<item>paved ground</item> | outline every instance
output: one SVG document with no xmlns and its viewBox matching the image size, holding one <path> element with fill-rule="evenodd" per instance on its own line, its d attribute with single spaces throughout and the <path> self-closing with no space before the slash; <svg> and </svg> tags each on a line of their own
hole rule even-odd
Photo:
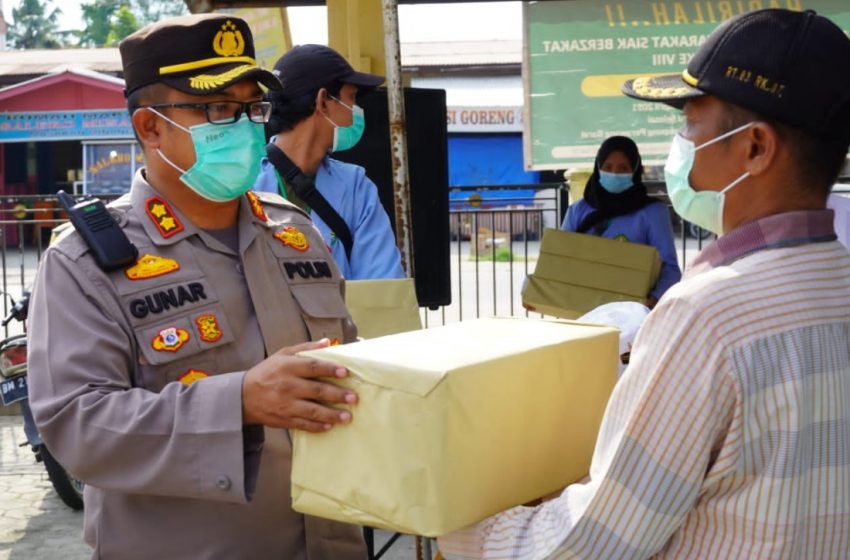
<svg viewBox="0 0 850 560">
<path fill-rule="evenodd" d="M 91 557 L 91 551 L 82 541 L 83 514 L 69 509 L 57 497 L 41 464 L 36 464 L 29 446 L 19 447 L 25 440 L 20 416 L 0 416 L 0 560 L 85 560 Z M 405 535 L 392 546 L 382 560 L 413 560 L 416 556 L 414 538 Z M 380 548 L 390 534 L 379 530 L 376 534 L 376 549 Z"/>
<path fill-rule="evenodd" d="M 25 560 L 84 559 L 90 557 L 89 549 L 82 543 L 81 530 L 83 517 L 81 512 L 73 512 L 61 502 L 54 492 L 42 465 L 36 463 L 29 446 L 19 447 L 26 442 L 20 416 L 2 416 L 0 420 L 0 503 L 0 560 Z"/>
</svg>

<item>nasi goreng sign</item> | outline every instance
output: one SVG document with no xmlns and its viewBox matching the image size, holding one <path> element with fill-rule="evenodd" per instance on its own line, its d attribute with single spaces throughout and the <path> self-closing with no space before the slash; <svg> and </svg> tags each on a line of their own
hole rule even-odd
<svg viewBox="0 0 850 560">
<path fill-rule="evenodd" d="M 707 0 L 673 1 L 625 0 L 618 1 L 584 0 L 557 0 L 524 3 L 524 47 L 523 70 L 525 105 L 524 125 L 525 165 L 530 170 L 591 167 L 598 147 L 605 138 L 614 135 L 627 135 L 637 142 L 646 163 L 663 163 L 673 136 L 683 123 L 681 113 L 662 104 L 641 102 L 621 95 L 620 86 L 627 79 L 642 75 L 678 73 L 684 69 L 698 48 L 720 23 L 733 16 L 757 9 L 774 7 L 798 10 L 812 9 L 836 22 L 845 32 L 850 31 L 850 0 Z"/>
</svg>

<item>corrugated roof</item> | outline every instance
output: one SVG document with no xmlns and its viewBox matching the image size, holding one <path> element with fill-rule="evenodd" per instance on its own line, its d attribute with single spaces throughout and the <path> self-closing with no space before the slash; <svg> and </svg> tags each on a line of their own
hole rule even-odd
<svg viewBox="0 0 850 560">
<path fill-rule="evenodd" d="M 484 65 L 520 64 L 522 56 L 522 42 L 518 40 L 491 40 L 487 41 L 418 42 L 402 43 L 401 47 L 402 63 L 404 67 L 428 67 L 451 66 Z"/>
<path fill-rule="evenodd" d="M 0 51 L 0 76 L 7 75 L 36 75 L 49 74 L 74 69 L 89 70 L 102 73 L 117 74 L 123 72 L 118 48 L 100 48 L 98 49 L 41 49 Z"/>
</svg>

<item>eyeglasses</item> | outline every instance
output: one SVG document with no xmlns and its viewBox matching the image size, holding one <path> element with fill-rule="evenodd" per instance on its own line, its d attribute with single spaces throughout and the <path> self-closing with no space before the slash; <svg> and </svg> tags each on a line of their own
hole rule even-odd
<svg viewBox="0 0 850 560">
<path fill-rule="evenodd" d="M 259 124 L 268 122 L 271 111 L 271 103 L 263 101 L 250 102 L 228 101 L 215 101 L 203 103 L 170 103 L 154 104 L 143 106 L 153 108 L 170 108 L 204 110 L 208 123 L 222 125 L 232 124 L 238 121 L 243 113 L 247 115 L 250 121 Z"/>
</svg>

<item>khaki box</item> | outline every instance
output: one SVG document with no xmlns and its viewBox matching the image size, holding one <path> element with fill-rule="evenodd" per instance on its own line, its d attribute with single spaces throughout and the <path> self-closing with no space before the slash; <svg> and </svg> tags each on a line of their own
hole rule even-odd
<svg viewBox="0 0 850 560">
<path fill-rule="evenodd" d="M 345 299 L 346 305 L 358 329 L 358 336 L 367 339 L 421 329 L 421 322 L 413 278 L 395 279 L 347 280 L 345 284 Z"/>
<path fill-rule="evenodd" d="M 361 402 L 353 408 L 353 423 L 317 435 L 293 430 L 292 499 L 296 511 L 342 521 L 432 537 L 456 530 L 503 510 L 558 490 L 587 474 L 600 422 L 617 376 L 618 330 L 608 327 L 560 321 L 516 318 L 475 320 L 304 353 L 346 365 L 352 374 L 340 383 L 357 391 Z"/>
<path fill-rule="evenodd" d="M 657 250 L 651 246 L 546 228 L 542 239 L 540 253 L 534 273 L 528 277 L 522 296 L 523 305 L 533 311 L 564 318 L 575 318 L 601 305 L 617 301 L 634 301 L 643 303 L 659 276 L 662 263 Z"/>
</svg>

